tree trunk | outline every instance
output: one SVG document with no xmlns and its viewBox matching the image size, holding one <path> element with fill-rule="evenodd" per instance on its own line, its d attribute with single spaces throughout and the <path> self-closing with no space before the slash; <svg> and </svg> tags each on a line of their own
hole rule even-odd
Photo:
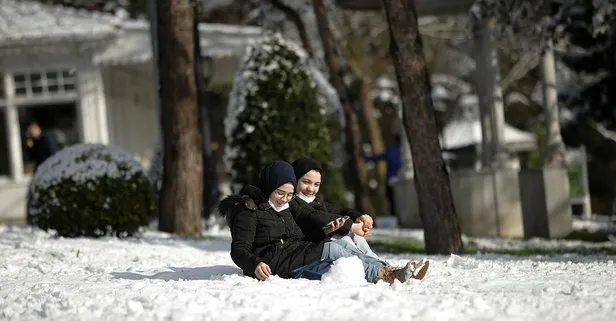
<svg viewBox="0 0 616 321">
<path fill-rule="evenodd" d="M 325 57 L 325 61 L 328 67 L 331 81 L 339 96 L 342 105 L 346 123 L 345 130 L 345 147 L 347 154 L 350 158 L 350 163 L 352 170 L 354 180 L 353 185 L 355 196 L 355 206 L 361 210 L 372 213 L 373 208 L 367 196 L 367 178 L 364 158 L 361 146 L 361 132 L 359 127 L 357 115 L 353 109 L 347 87 L 343 79 L 344 71 L 340 62 L 340 55 L 336 46 L 335 41 L 330 29 L 326 9 L 322 0 L 313 0 L 313 7 Z"/>
<path fill-rule="evenodd" d="M 162 113 L 161 121 L 163 134 L 164 166 L 162 190 L 159 202 L 160 213 L 159 230 L 186 235 L 195 235 L 201 232 L 201 213 L 203 192 L 203 178 L 202 141 L 198 121 L 197 92 L 194 69 L 195 63 L 193 25 L 193 12 L 189 0 L 166 0 L 158 2 L 158 21 L 159 53 L 160 93 Z"/>
<path fill-rule="evenodd" d="M 286 4 L 281 0 L 269 0 L 273 7 L 279 10 L 294 24 L 296 28 L 302 43 L 303 48 L 308 54 L 311 59 L 313 56 L 313 51 L 307 31 L 299 13 L 290 6 Z"/>
<path fill-rule="evenodd" d="M 403 105 L 403 121 L 412 152 L 416 186 L 419 202 L 420 215 L 423 223 L 426 252 L 432 254 L 442 254 L 459 253 L 463 251 L 459 222 L 451 194 L 449 176 L 442 157 L 431 95 L 431 86 L 423 52 L 423 45 L 419 34 L 416 9 L 413 0 L 383 0 L 390 31 L 390 51 L 395 67 Z"/>
<path fill-rule="evenodd" d="M 556 73 L 552 40 L 548 40 L 541 58 L 542 81 L 543 93 L 543 102 L 546 134 L 545 155 L 544 159 L 546 166 L 553 167 L 565 167 L 565 147 L 561 136 L 559 118 L 558 95 L 556 85 Z"/>
</svg>

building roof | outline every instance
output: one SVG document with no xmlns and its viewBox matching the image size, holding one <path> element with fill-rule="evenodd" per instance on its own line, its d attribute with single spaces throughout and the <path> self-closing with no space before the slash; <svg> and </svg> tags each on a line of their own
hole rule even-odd
<svg viewBox="0 0 616 321">
<path fill-rule="evenodd" d="M 481 124 L 479 120 L 455 120 L 446 125 L 442 132 L 441 141 L 443 149 L 454 149 L 482 144 L 482 137 Z M 513 151 L 528 151 L 536 148 L 536 138 L 534 134 L 520 130 L 506 123 L 504 129 L 504 139 L 507 146 Z"/>
<path fill-rule="evenodd" d="M 120 25 L 122 32 L 114 42 L 100 54 L 96 56 L 95 62 L 106 65 L 117 65 L 149 62 L 152 58 L 152 53 L 150 41 L 149 23 L 143 19 L 138 21 L 126 21 Z M 210 56 L 214 58 L 232 57 L 230 56 L 239 57 L 243 56 L 247 46 L 261 36 L 262 32 L 261 28 L 249 26 L 244 26 L 200 23 L 199 27 L 201 51 L 204 56 Z"/>
<path fill-rule="evenodd" d="M 77 41 L 93 41 L 108 37 L 116 32 L 116 25 L 122 18 L 98 12 L 92 12 L 59 6 L 51 6 L 28 0 L 0 0 L 0 46 L 11 46 L 43 43 L 48 42 Z"/>
</svg>

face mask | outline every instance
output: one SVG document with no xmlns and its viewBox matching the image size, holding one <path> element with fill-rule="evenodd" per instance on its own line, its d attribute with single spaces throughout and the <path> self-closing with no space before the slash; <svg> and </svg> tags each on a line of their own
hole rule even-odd
<svg viewBox="0 0 616 321">
<path fill-rule="evenodd" d="M 289 208 L 289 205 L 290 204 L 286 203 L 280 207 L 277 207 L 274 202 L 271 199 L 267 201 L 273 209 L 277 212 L 280 212 Z"/>
<path fill-rule="evenodd" d="M 298 197 L 308 203 L 309 203 L 313 202 L 316 198 L 316 196 L 307 196 L 300 192 L 297 195 Z"/>
</svg>

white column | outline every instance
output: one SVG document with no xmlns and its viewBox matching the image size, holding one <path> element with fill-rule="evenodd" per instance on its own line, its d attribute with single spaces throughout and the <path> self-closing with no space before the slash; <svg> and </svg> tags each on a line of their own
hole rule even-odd
<svg viewBox="0 0 616 321">
<path fill-rule="evenodd" d="M 108 132 L 107 113 L 101 74 L 100 69 L 88 62 L 79 65 L 77 72 L 77 83 L 80 99 L 79 97 L 78 116 L 80 125 L 82 141 L 88 143 L 108 143 L 109 136 Z"/>
<path fill-rule="evenodd" d="M 106 99 L 104 87 L 103 75 L 99 67 L 96 68 L 96 73 L 98 80 L 99 85 L 98 88 L 98 123 L 100 142 L 104 144 L 108 144 L 110 139 L 107 110 Z"/>
<path fill-rule="evenodd" d="M 479 36 L 476 43 L 477 49 L 480 53 L 476 62 L 477 74 L 477 84 L 479 89 L 480 99 L 480 109 L 489 113 L 490 119 L 490 147 L 491 159 L 493 166 L 502 167 L 506 166 L 508 159 L 508 153 L 504 133 L 505 124 L 503 95 L 500 83 L 500 70 L 499 66 L 498 53 L 495 46 L 494 31 L 494 26 L 496 22 L 493 18 L 487 18 L 486 21 L 482 21 L 479 27 Z M 487 132 L 486 128 L 482 127 L 482 133 Z M 484 113 L 483 117 L 488 116 Z"/>
<path fill-rule="evenodd" d="M 18 181 L 22 179 L 24 175 L 22 147 L 21 134 L 17 107 L 15 104 L 15 89 L 13 75 L 9 73 L 4 73 L 4 80 L 6 108 L 6 122 L 7 134 L 9 141 L 9 149 L 11 173 L 13 180 Z"/>
</svg>

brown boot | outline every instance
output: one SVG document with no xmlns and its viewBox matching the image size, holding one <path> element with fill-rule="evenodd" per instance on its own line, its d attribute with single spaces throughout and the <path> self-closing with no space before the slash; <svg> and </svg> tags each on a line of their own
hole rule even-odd
<svg viewBox="0 0 616 321">
<path fill-rule="evenodd" d="M 412 278 L 420 280 L 422 280 L 425 276 L 429 268 L 429 266 L 430 262 L 426 259 L 421 260 L 423 261 L 417 262 L 410 262 L 413 266 Z"/>
<path fill-rule="evenodd" d="M 402 283 L 403 283 L 412 278 L 422 280 L 425 276 L 429 267 L 429 261 L 425 260 L 420 261 L 422 262 L 415 262 L 409 261 L 405 266 L 401 268 L 397 268 L 392 266 L 386 266 L 380 269 L 379 269 L 375 283 L 382 280 L 388 283 L 393 284 L 396 279 Z"/>
</svg>

